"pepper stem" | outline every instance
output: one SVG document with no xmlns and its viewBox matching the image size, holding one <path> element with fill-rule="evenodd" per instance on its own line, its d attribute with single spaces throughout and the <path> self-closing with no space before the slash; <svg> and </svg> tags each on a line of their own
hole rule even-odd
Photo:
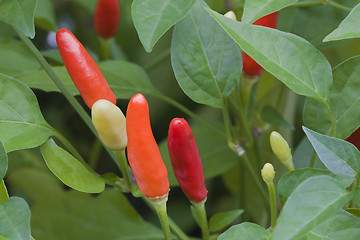
<svg viewBox="0 0 360 240">
<path fill-rule="evenodd" d="M 103 57 L 102 57 L 104 61 L 110 59 L 110 41 L 109 39 L 105 39 L 101 37 L 99 37 L 100 41 L 101 48 Z"/>
<path fill-rule="evenodd" d="M 271 229 L 273 230 L 275 226 L 277 217 L 276 197 L 274 184 L 275 183 L 271 182 L 267 184 L 269 192 L 270 203 L 271 221 Z"/>
<path fill-rule="evenodd" d="M 192 202 L 196 210 L 196 212 L 198 216 L 199 221 L 198 223 L 202 231 L 202 234 L 203 240 L 209 240 L 210 238 L 209 230 L 208 225 L 207 217 L 206 213 L 205 206 L 206 199 L 200 202 Z"/>
<path fill-rule="evenodd" d="M 158 216 L 162 229 L 164 234 L 165 240 L 171 240 L 171 234 L 170 229 L 169 222 L 166 209 L 166 203 L 168 199 L 168 194 L 167 192 L 164 196 L 156 198 L 149 198 L 149 199 L 154 207 Z"/>
<path fill-rule="evenodd" d="M 118 158 L 118 166 L 121 172 L 122 176 L 125 180 L 128 186 L 129 191 L 133 190 L 132 189 L 133 184 L 131 176 L 129 167 L 127 161 L 128 163 L 125 153 L 125 149 L 117 151 L 115 151 Z"/>
</svg>

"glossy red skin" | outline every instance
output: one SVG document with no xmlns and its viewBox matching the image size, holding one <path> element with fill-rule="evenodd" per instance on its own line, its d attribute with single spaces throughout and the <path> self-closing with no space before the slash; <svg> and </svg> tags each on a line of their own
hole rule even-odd
<svg viewBox="0 0 360 240">
<path fill-rule="evenodd" d="M 360 152 L 360 128 L 359 128 L 356 130 L 347 138 L 345 140 L 351 143 L 356 146 L 356 147 Z"/>
<path fill-rule="evenodd" d="M 56 34 L 56 39 L 59 50 L 65 66 L 70 76 L 81 95 L 87 106 L 91 109 L 92 105 L 98 100 L 105 99 L 116 105 L 116 99 L 115 95 L 111 90 L 107 82 L 103 76 L 98 66 L 88 53 L 84 47 L 70 31 L 65 29 L 60 29 Z"/>
<path fill-rule="evenodd" d="M 243 71 L 246 75 L 254 77 L 255 76 L 259 76 L 263 72 L 263 68 L 254 60 L 248 55 L 244 52 L 242 56 L 243 67 Z M 278 11 L 273 13 L 265 16 L 259 19 L 252 24 L 256 25 L 263 26 L 271 28 L 276 28 L 277 24 L 278 15 Z"/>
<path fill-rule="evenodd" d="M 95 8 L 94 19 L 94 28 L 97 34 L 105 39 L 113 37 L 117 32 L 120 15 L 120 6 L 118 0 L 98 0 L 98 1 Z"/>
<path fill-rule="evenodd" d="M 171 122 L 169 127 L 167 143 L 170 157 L 173 169 L 181 188 L 190 201 L 197 202 L 205 200 L 207 196 L 207 190 L 205 186 L 205 181 L 203 171 L 203 167 L 196 142 L 192 131 L 186 120 L 181 118 L 174 118 Z"/>
<path fill-rule="evenodd" d="M 128 105 L 126 117 L 126 128 L 128 140 L 127 147 L 128 160 L 135 177 L 137 183 L 140 190 L 146 197 L 150 198 L 161 197 L 168 193 L 169 189 L 169 184 L 167 170 L 162 158 L 157 144 L 154 138 L 150 124 L 148 103 L 142 94 L 136 94 L 131 99 Z"/>
</svg>

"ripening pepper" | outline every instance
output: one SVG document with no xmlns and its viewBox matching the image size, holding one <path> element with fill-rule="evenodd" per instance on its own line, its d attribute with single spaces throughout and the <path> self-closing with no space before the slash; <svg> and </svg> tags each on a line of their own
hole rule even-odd
<svg viewBox="0 0 360 240">
<path fill-rule="evenodd" d="M 154 138 L 150 124 L 148 103 L 142 94 L 136 94 L 131 99 L 128 105 L 126 116 L 126 129 L 128 138 L 127 151 L 129 164 L 133 172 L 138 186 L 141 192 L 148 198 L 159 198 L 167 196 L 169 189 L 169 184 L 167 170 L 162 158 L 157 144 Z"/>
<path fill-rule="evenodd" d="M 91 111 L 92 121 L 98 133 L 100 138 L 106 146 L 113 150 L 117 151 L 125 149 L 127 145 L 126 125 L 126 121 L 125 117 L 122 112 L 117 106 L 110 102 L 104 99 L 100 99 L 93 104 Z"/>
<path fill-rule="evenodd" d="M 260 76 L 263 71 L 263 69 L 257 62 L 244 52 L 242 55 L 243 68 L 243 72 L 249 76 L 255 77 L 256 76 Z M 272 28 L 276 28 L 278 16 L 278 11 L 273 13 L 265 16 L 259 19 L 252 24 L 257 25 Z"/>
<path fill-rule="evenodd" d="M 181 118 L 174 118 L 171 122 L 169 128 L 167 141 L 168 145 L 169 154 L 174 172 L 175 175 L 179 183 L 181 188 L 190 201 L 195 202 L 200 202 L 205 200 L 207 196 L 207 191 L 204 178 L 202 161 L 201 160 L 198 149 L 192 130 L 186 120 Z"/>
<path fill-rule="evenodd" d="M 91 109 L 93 104 L 100 99 L 106 99 L 116 105 L 116 98 L 114 94 L 111 90 L 108 84 L 94 60 L 93 60 L 84 47 L 70 31 L 65 29 L 60 29 L 56 34 L 56 39 L 59 50 L 65 66 L 70 76 L 81 95 L 87 106 Z"/>
<path fill-rule="evenodd" d="M 120 14 L 120 6 L 118 0 L 98 0 L 95 8 L 94 19 L 94 28 L 97 34 L 103 38 L 105 39 L 113 37 L 117 32 Z"/>
<path fill-rule="evenodd" d="M 352 143 L 360 152 L 360 128 L 359 128 L 353 132 L 349 137 L 345 139 L 346 141 Z"/>
</svg>

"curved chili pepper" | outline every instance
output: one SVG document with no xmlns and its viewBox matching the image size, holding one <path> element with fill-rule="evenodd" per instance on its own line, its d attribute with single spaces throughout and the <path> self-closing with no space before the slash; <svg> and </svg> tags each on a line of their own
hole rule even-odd
<svg viewBox="0 0 360 240">
<path fill-rule="evenodd" d="M 86 104 L 90 109 L 95 102 L 100 99 L 106 99 L 116 105 L 116 98 L 102 74 L 98 66 L 88 53 L 84 47 L 70 31 L 65 29 L 60 29 L 56 34 L 56 39 L 59 50 L 65 66 L 70 76 Z"/>
<path fill-rule="evenodd" d="M 136 94 L 131 99 L 128 105 L 126 116 L 126 128 L 128 139 L 128 143 L 127 150 L 129 163 L 133 172 L 140 191 L 148 198 L 156 198 L 166 196 L 169 190 L 169 184 L 167 170 L 162 158 L 157 144 L 154 138 L 151 128 L 149 116 L 149 109 L 148 104 L 145 98 L 142 94 Z"/>
<path fill-rule="evenodd" d="M 248 75 L 251 76 L 260 76 L 263 71 L 263 69 L 257 62 L 244 52 L 242 55 L 243 68 L 243 72 Z M 278 16 L 278 11 L 273 13 L 265 16 L 259 19 L 252 24 L 257 25 L 258 25 L 271 28 L 276 28 Z"/>
<path fill-rule="evenodd" d="M 196 142 L 192 131 L 186 120 L 181 118 L 174 118 L 171 122 L 169 127 L 167 143 L 170 157 L 173 169 L 181 188 L 190 201 L 196 202 L 200 202 L 206 199 L 207 195 L 207 191 L 204 178 L 202 161 L 201 160 Z"/>
<path fill-rule="evenodd" d="M 118 0 L 98 0 L 98 1 L 95 8 L 94 19 L 94 28 L 97 34 L 105 39 L 113 37 L 116 33 L 118 29 L 118 25 L 120 12 L 120 6 Z"/>
</svg>

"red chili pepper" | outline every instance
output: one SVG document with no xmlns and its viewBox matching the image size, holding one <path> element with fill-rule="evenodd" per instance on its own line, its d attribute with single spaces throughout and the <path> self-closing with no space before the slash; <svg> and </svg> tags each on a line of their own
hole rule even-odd
<svg viewBox="0 0 360 240">
<path fill-rule="evenodd" d="M 106 99 L 116 105 L 116 98 L 102 74 L 98 66 L 88 53 L 84 47 L 71 32 L 65 29 L 60 29 L 56 34 L 56 39 L 59 50 L 65 66 L 70 76 L 85 102 L 90 109 L 95 102 L 100 99 Z"/>
<path fill-rule="evenodd" d="M 347 138 L 345 140 L 351 143 L 356 146 L 356 147 L 360 152 L 360 128 L 359 128 L 356 130 Z"/>
<path fill-rule="evenodd" d="M 248 75 L 251 76 L 260 76 L 263 71 L 263 69 L 257 62 L 244 52 L 242 55 L 243 68 L 243 72 Z M 278 11 L 273 13 L 265 16 L 259 19 L 252 24 L 257 25 L 268 27 L 271 28 L 276 28 L 278 16 Z"/>
<path fill-rule="evenodd" d="M 204 178 L 202 161 L 201 160 L 196 142 L 192 131 L 186 120 L 181 118 L 174 118 L 171 122 L 169 127 L 168 138 L 167 140 L 169 153 L 173 169 L 181 188 L 190 201 L 196 202 L 200 202 L 206 199 L 207 195 L 207 191 Z"/>
<path fill-rule="evenodd" d="M 154 138 L 151 128 L 149 116 L 149 109 L 148 104 L 145 98 L 142 94 L 136 94 L 131 99 L 128 105 L 126 117 L 126 128 L 128 139 L 127 147 L 128 159 L 138 185 L 139 189 L 146 197 L 151 198 L 161 197 L 167 194 L 169 190 L 169 184 L 167 170 L 162 158 L 157 144 Z"/>
<path fill-rule="evenodd" d="M 113 37 L 116 33 L 118 29 L 118 25 L 120 12 L 120 6 L 118 0 L 98 0 L 98 1 L 95 8 L 94 19 L 94 27 L 97 34 L 105 39 Z"/>
</svg>

